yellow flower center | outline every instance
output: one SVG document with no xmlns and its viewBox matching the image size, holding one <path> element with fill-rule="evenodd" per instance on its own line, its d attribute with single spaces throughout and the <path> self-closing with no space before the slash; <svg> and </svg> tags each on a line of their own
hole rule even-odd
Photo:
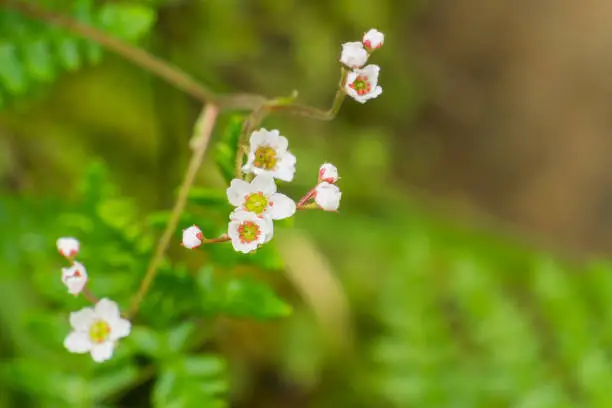
<svg viewBox="0 0 612 408">
<path fill-rule="evenodd" d="M 245 198 L 244 207 L 249 211 L 255 213 L 259 215 L 264 212 L 268 205 L 268 201 L 266 197 L 261 192 L 248 195 Z"/>
<path fill-rule="evenodd" d="M 91 325 L 89 332 L 89 336 L 92 342 L 97 343 L 101 343 L 105 341 L 108 337 L 110 335 L 111 329 L 108 323 L 103 320 L 99 320 Z"/>
<path fill-rule="evenodd" d="M 238 230 L 241 243 L 249 243 L 255 241 L 259 236 L 261 232 L 259 226 L 253 222 L 247 221 L 240 225 Z"/>
<path fill-rule="evenodd" d="M 276 152 L 273 148 L 269 147 L 259 147 L 255 152 L 255 156 L 254 165 L 259 168 L 267 169 L 268 170 L 272 169 L 276 166 L 277 160 L 277 156 Z"/>
</svg>

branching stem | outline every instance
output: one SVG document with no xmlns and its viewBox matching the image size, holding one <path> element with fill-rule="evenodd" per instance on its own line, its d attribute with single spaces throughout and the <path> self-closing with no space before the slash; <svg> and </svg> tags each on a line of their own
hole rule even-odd
<svg viewBox="0 0 612 408">
<path fill-rule="evenodd" d="M 191 145 L 193 152 L 168 223 L 160 239 L 141 283 L 131 302 L 127 317 L 132 319 L 138 311 L 141 303 L 152 285 L 160 264 L 164 257 L 187 201 L 187 195 L 194 181 L 197 172 L 202 163 L 218 113 L 224 110 L 243 110 L 251 112 L 244 124 L 240 137 L 235 165 L 237 178 L 249 177 L 242 174 L 242 166 L 247 149 L 246 141 L 249 135 L 264 119 L 268 114 L 276 112 L 328 121 L 334 119 L 341 107 L 346 96 L 344 89 L 348 71 L 343 67 L 335 98 L 330 109 L 324 110 L 309 106 L 294 103 L 297 93 L 285 98 L 269 99 L 262 95 L 246 94 L 218 94 L 175 66 L 141 49 L 112 37 L 104 32 L 72 18 L 47 9 L 35 3 L 24 0 L 0 0 L 0 5 L 36 19 L 55 25 L 82 37 L 95 42 L 164 80 L 206 105 L 197 123 Z M 89 300 L 96 304 L 97 299 L 86 287 L 82 293 Z M 203 243 L 227 242 L 229 237 L 225 236 L 207 240 Z M 316 205 L 302 203 L 298 206 L 298 210 L 316 208 Z"/>
</svg>

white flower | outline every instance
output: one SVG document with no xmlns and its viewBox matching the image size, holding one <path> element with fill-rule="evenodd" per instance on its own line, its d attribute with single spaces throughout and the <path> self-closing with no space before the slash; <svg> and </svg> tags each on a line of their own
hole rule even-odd
<svg viewBox="0 0 612 408">
<path fill-rule="evenodd" d="M 263 128 L 252 133 L 250 137 L 250 149 L 247 162 L 242 171 L 256 174 L 254 175 L 268 174 L 275 178 L 285 181 L 290 181 L 294 178 L 296 160 L 295 156 L 288 151 L 288 139 L 280 135 L 278 130 L 269 131 Z"/>
<path fill-rule="evenodd" d="M 76 256 L 80 249 L 80 244 L 78 240 L 74 238 L 68 237 L 64 237 L 57 240 L 57 248 L 60 254 L 67 258 L 71 258 Z"/>
<path fill-rule="evenodd" d="M 96 304 L 94 308 L 88 307 L 76 312 L 70 313 L 70 321 L 73 331 L 68 335 L 64 341 L 64 346 L 71 352 L 80 354 L 89 352 L 95 362 L 102 362 L 111 358 L 114 350 L 115 343 L 118 339 L 128 336 L 131 330 L 131 324 L 128 320 L 121 318 L 118 305 L 109 299 L 103 298 Z"/>
<path fill-rule="evenodd" d="M 332 184 L 336 183 L 338 181 L 339 177 L 337 168 L 331 163 L 324 163 L 319 170 L 319 174 L 318 181 L 320 182 L 325 181 Z"/>
<path fill-rule="evenodd" d="M 230 221 L 228 227 L 228 234 L 231 240 L 233 246 L 236 251 L 244 253 L 248 253 L 257 249 L 259 245 L 263 244 L 272 239 L 273 233 L 273 222 L 267 217 L 260 217 L 253 213 L 240 210 L 236 210 L 230 216 Z"/>
<path fill-rule="evenodd" d="M 367 66 L 362 69 L 358 69 L 353 71 L 348 74 L 345 86 L 345 92 L 357 101 L 364 104 L 367 100 L 375 98 L 382 93 L 382 88 L 377 85 L 380 67 L 372 64 Z"/>
<path fill-rule="evenodd" d="M 367 62 L 368 58 L 368 53 L 361 42 L 348 42 L 343 44 L 341 53 L 340 62 L 350 68 L 359 68 L 363 66 Z"/>
<path fill-rule="evenodd" d="M 362 40 L 363 44 L 368 51 L 380 48 L 384 42 L 384 34 L 376 29 L 371 29 L 366 33 L 365 33 Z"/>
<path fill-rule="evenodd" d="M 326 182 L 321 182 L 315 189 L 315 196 L 314 198 L 317 205 L 322 209 L 326 211 L 337 211 L 339 207 L 341 196 L 341 191 L 337 185 Z"/>
<path fill-rule="evenodd" d="M 274 220 L 278 220 L 290 217 L 295 213 L 296 209 L 295 202 L 285 195 L 276 192 L 276 185 L 272 176 L 265 174 L 257 176 L 249 183 L 243 180 L 237 179 L 232 180 L 230 186 L 227 190 L 227 196 L 230 203 L 241 210 L 254 213 L 260 217 L 267 216 Z"/>
<path fill-rule="evenodd" d="M 88 277 L 85 267 L 79 262 L 74 262 L 72 266 L 68 268 L 62 268 L 62 282 L 67 286 L 69 294 L 77 295 L 81 292 L 87 283 Z"/>
<path fill-rule="evenodd" d="M 196 248 L 201 245 L 202 241 L 204 238 L 201 229 L 194 225 L 184 230 L 183 231 L 182 240 L 182 244 L 185 248 L 192 249 Z"/>
</svg>

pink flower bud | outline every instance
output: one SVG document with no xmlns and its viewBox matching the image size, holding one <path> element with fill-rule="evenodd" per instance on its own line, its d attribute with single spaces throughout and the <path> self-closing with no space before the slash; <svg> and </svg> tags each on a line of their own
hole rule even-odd
<svg viewBox="0 0 612 408">
<path fill-rule="evenodd" d="M 204 238 L 201 229 L 194 225 L 184 230 L 183 229 L 182 242 L 183 246 L 188 249 L 192 249 L 196 248 L 201 245 Z"/>
<path fill-rule="evenodd" d="M 371 51 L 379 48 L 383 45 L 384 41 L 384 34 L 379 31 L 375 29 L 372 29 L 365 33 L 362 40 L 363 44 L 368 51 Z"/>
<path fill-rule="evenodd" d="M 339 178 L 337 168 L 333 164 L 329 163 L 324 163 L 319 170 L 319 174 L 318 181 L 319 183 L 323 181 L 333 184 L 337 182 Z"/>
<path fill-rule="evenodd" d="M 61 255 L 67 258 L 74 258 L 78 253 L 80 249 L 80 244 L 78 240 L 74 238 L 68 237 L 64 237 L 57 240 L 57 249 Z"/>
</svg>

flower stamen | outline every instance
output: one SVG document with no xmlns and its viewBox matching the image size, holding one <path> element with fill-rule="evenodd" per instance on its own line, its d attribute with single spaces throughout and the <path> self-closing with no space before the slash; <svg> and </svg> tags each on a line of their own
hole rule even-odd
<svg viewBox="0 0 612 408">
<path fill-rule="evenodd" d="M 245 197 L 244 208 L 248 211 L 252 212 L 260 216 L 266 209 L 269 203 L 267 197 L 261 192 L 248 195 Z"/>
<path fill-rule="evenodd" d="M 363 95 L 368 93 L 371 92 L 371 84 L 367 77 L 368 76 L 360 75 L 352 82 L 349 86 L 356 91 L 358 95 Z"/>
<path fill-rule="evenodd" d="M 238 230 L 239 236 L 241 243 L 245 244 L 246 243 L 250 243 L 257 240 L 261 233 L 260 227 L 255 223 L 251 221 L 247 221 L 239 226 Z"/>
<path fill-rule="evenodd" d="M 105 341 L 108 337 L 111 331 L 110 325 L 106 321 L 102 320 L 98 320 L 97 322 L 93 323 L 90 327 L 89 332 L 89 336 L 92 342 L 99 344 Z"/>
<path fill-rule="evenodd" d="M 271 147 L 267 147 L 263 146 L 256 149 L 255 154 L 255 159 L 253 163 L 254 166 L 263 169 L 270 170 L 275 168 L 278 160 L 276 151 Z"/>
</svg>

